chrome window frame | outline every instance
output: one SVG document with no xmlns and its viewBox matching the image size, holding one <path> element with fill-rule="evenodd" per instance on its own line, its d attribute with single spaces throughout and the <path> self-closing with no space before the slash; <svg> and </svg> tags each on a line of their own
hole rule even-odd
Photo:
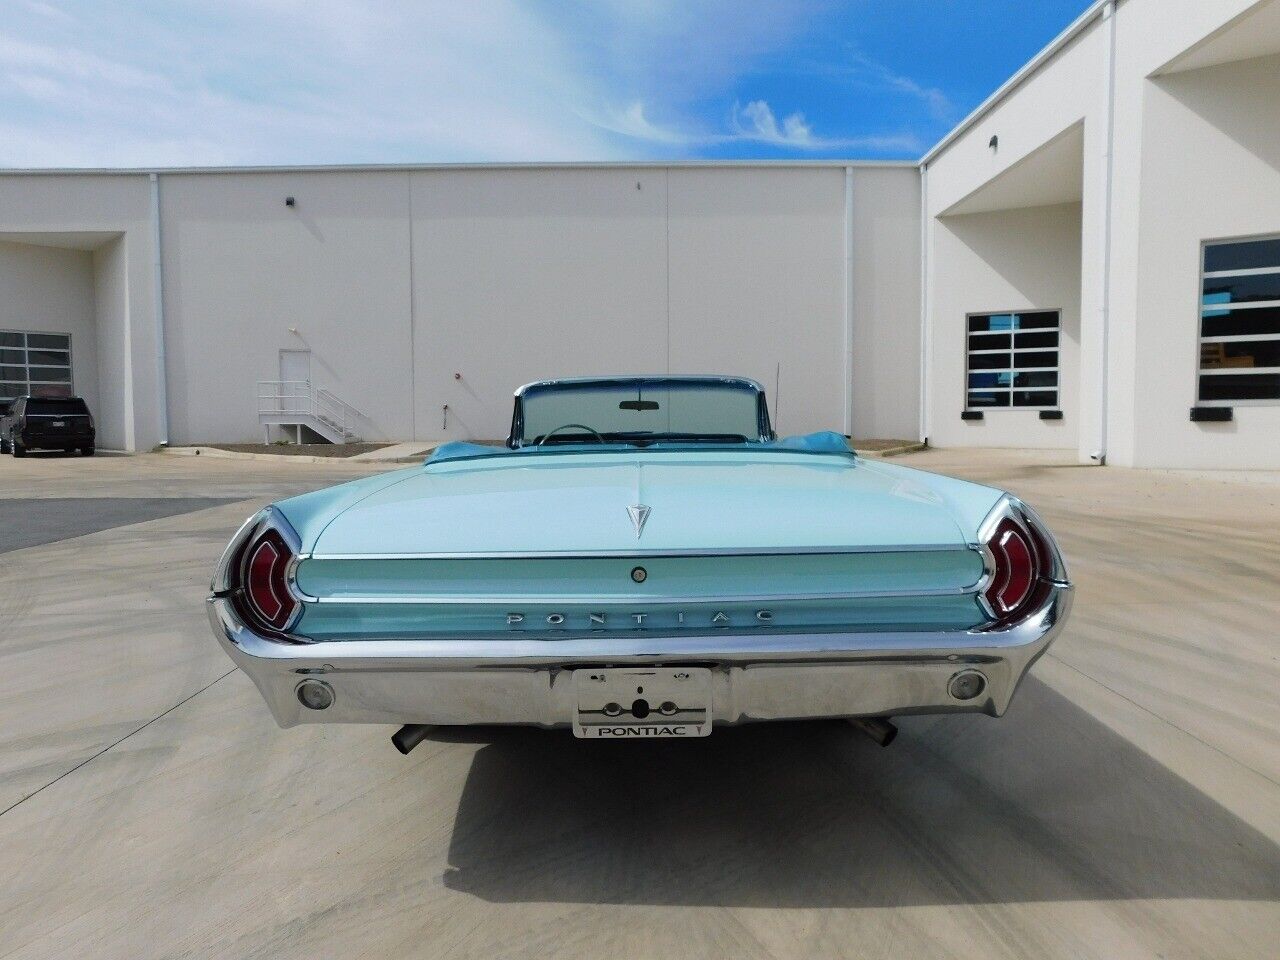
<svg viewBox="0 0 1280 960">
<path fill-rule="evenodd" d="M 767 442 L 777 439 L 771 423 L 764 388 L 758 381 L 744 377 L 716 375 L 641 375 L 634 376 L 563 378 L 535 381 L 523 384 L 514 391 L 514 404 L 510 432 L 505 445 L 511 449 L 519 449 L 525 446 L 523 435 L 523 403 L 525 393 L 533 388 L 593 385 L 609 386 L 614 385 L 643 385 L 675 382 L 691 384 L 697 383 L 730 385 L 755 391 L 757 401 L 757 421 L 758 435 L 755 442 Z"/>
<path fill-rule="evenodd" d="M 67 386 L 69 396 L 75 396 L 73 335 L 69 333 L 59 331 L 0 328 L 0 333 L 17 335 L 23 339 L 20 346 L 0 345 L 0 349 L 21 351 L 23 360 L 19 363 L 5 363 L 0 366 L 22 368 L 24 372 L 23 380 L 0 378 L 0 382 L 17 384 L 24 389 L 12 396 L 0 392 L 0 404 L 6 403 L 10 405 L 25 396 L 34 396 L 38 399 L 44 398 L 32 392 L 32 386 Z M 30 353 L 35 350 L 43 351 L 66 352 L 67 358 L 66 364 L 31 364 Z M 30 335 L 62 337 L 66 339 L 65 351 L 61 348 L 45 347 L 30 347 L 28 340 Z M 32 370 L 65 369 L 69 372 L 67 379 L 35 380 L 32 376 Z"/>
<path fill-rule="evenodd" d="M 1016 310 L 987 310 L 966 312 L 964 326 L 965 346 L 964 403 L 962 409 L 966 412 L 994 412 L 1061 410 L 1063 310 L 1056 308 L 1028 308 Z M 1008 315 L 1016 316 L 1036 313 L 1054 313 L 1058 321 L 1053 328 L 1029 328 L 1024 331 L 1009 329 L 1010 345 L 1007 349 L 975 350 L 970 347 L 971 338 L 976 332 L 969 329 L 971 318 Z M 1014 337 L 1018 332 L 1053 332 L 1058 334 L 1058 343 L 1055 347 L 1022 348 L 1022 352 L 1054 352 L 1056 361 L 1052 367 L 1020 367 L 1016 364 Z M 1018 388 L 1011 383 L 1009 387 L 973 388 L 969 387 L 969 376 L 974 373 L 1009 373 L 1015 377 L 1018 373 L 1053 372 L 1056 376 L 1056 385 L 1052 387 L 1032 387 Z M 1007 369 L 974 371 L 970 366 L 973 354 L 1006 353 L 1010 355 L 1010 365 Z M 1013 393 L 1018 392 L 1040 392 L 1053 391 L 1055 402 L 1049 405 L 1017 405 L 1013 403 Z M 1003 406 L 971 406 L 970 393 L 997 392 L 1009 394 L 1010 404 Z M 985 335 L 997 335 L 1003 331 L 987 331 Z M 981 336 L 984 331 L 976 331 Z"/>
<path fill-rule="evenodd" d="M 1280 334 L 1218 336 L 1206 338 L 1203 333 L 1206 307 L 1203 300 L 1204 281 L 1208 278 L 1260 275 L 1280 272 L 1280 263 L 1269 267 L 1219 271 L 1206 271 L 1205 266 L 1206 255 L 1211 247 L 1280 240 L 1280 232 L 1263 234 L 1206 239 L 1201 241 L 1199 256 L 1199 278 L 1196 288 L 1197 335 L 1193 360 L 1193 387 L 1194 405 L 1200 407 L 1280 406 L 1280 392 L 1273 398 L 1233 399 L 1201 399 L 1201 378 L 1206 375 L 1213 376 L 1230 375 L 1230 368 L 1203 368 L 1202 363 L 1202 352 L 1204 343 L 1254 343 L 1280 339 Z M 1280 308 L 1280 300 L 1272 301 L 1243 301 L 1229 305 L 1229 311 L 1265 308 Z M 1249 373 L 1280 374 L 1280 368 L 1235 368 Z"/>
</svg>

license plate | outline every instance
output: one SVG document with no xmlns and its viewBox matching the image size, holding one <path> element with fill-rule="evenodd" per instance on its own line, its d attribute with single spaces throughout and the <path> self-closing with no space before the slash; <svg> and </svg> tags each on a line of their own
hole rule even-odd
<svg viewBox="0 0 1280 960">
<path fill-rule="evenodd" d="M 574 692 L 576 699 L 573 727 L 575 737 L 609 739 L 674 739 L 708 736 L 711 732 L 711 671 L 706 668 L 610 668 L 573 671 Z"/>
<path fill-rule="evenodd" d="M 51 426 L 55 428 L 64 428 L 66 425 L 65 421 L 57 420 L 51 422 Z"/>
</svg>

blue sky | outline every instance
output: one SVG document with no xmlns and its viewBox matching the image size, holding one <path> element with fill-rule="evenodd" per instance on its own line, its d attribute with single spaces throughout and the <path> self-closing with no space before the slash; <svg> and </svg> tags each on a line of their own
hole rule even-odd
<svg viewBox="0 0 1280 960">
<path fill-rule="evenodd" d="M 0 166 L 17 167 L 740 158 L 916 158 L 1089 5 L 1086 0 L 659 0 L 466 0 L 391 3 L 372 0 L 99 0 L 6 0 L 0 23 Z"/>
</svg>

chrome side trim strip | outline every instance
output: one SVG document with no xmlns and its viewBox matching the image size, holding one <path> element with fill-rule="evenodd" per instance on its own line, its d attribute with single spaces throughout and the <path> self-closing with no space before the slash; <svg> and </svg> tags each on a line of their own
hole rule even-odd
<svg viewBox="0 0 1280 960">
<path fill-rule="evenodd" d="M 456 552 L 378 553 L 313 553 L 300 555 L 300 560 L 446 560 L 521 559 L 626 559 L 678 557 L 833 555 L 884 553 L 936 552 L 966 550 L 980 551 L 978 544 L 937 543 L 913 545 L 822 546 L 773 548 L 702 548 L 655 550 L 604 550 Z"/>
<path fill-rule="evenodd" d="M 602 605 L 642 606 L 667 604 L 712 606 L 739 603 L 767 603 L 965 596 L 976 594 L 977 583 L 965 587 L 893 591 L 848 591 L 825 593 L 813 593 L 699 596 L 671 595 L 598 594 L 576 596 L 550 595 L 428 595 L 342 596 L 306 597 L 306 602 L 324 604 L 358 604 L 473 605 L 578 607 L 591 610 Z"/>
</svg>

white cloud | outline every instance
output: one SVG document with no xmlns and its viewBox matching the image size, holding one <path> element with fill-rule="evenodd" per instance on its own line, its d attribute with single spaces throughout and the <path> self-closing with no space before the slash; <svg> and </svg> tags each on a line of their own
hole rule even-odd
<svg viewBox="0 0 1280 960">
<path fill-rule="evenodd" d="M 877 153 L 918 153 L 924 148 L 919 138 L 911 132 L 838 138 L 816 136 L 803 115 L 797 112 L 786 115 L 780 124 L 770 106 L 765 100 L 755 100 L 743 105 L 736 103 L 732 107 L 727 131 L 711 131 L 701 128 L 658 124 L 649 120 L 644 102 L 637 101 L 623 109 L 586 117 L 601 128 L 628 138 L 644 142 L 690 148 L 717 146 L 734 143 L 759 143 L 789 150 L 808 153 L 861 150 Z"/>
<path fill-rule="evenodd" d="M 618 140 L 578 116 L 578 106 L 595 96 L 589 77 L 581 75 L 557 33 L 511 0 L 407 7 L 340 0 L 233 0 L 213 6 L 189 0 L 172 0 L 172 15 L 160 18 L 125 0 L 117 5 L 88 6 L 66 21 L 20 10 L 0 28 L 0 112 L 7 134 L 0 141 L 0 165 L 29 166 L 329 162 L 612 159 L 621 156 Z"/>
<path fill-rule="evenodd" d="M 513 160 L 597 160 L 682 156 L 729 143 L 760 144 L 782 153 L 832 150 L 915 151 L 920 143 L 910 134 L 847 138 L 826 137 L 797 109 L 777 117 L 767 100 L 755 97 L 739 108 L 734 97 L 756 68 L 812 28 L 813 0 L 784 4 L 753 0 L 569 0 L 537 6 L 514 0 L 433 0 L 411 4 L 377 0 L 169 0 L 160 16 L 151 0 L 17 0 L 0 26 L 0 166 L 194 165 L 243 163 L 435 162 Z"/>
<path fill-rule="evenodd" d="M 923 84 L 908 76 L 894 71 L 878 61 L 859 53 L 849 53 L 844 64 L 826 65 L 819 69 L 825 74 L 835 75 L 864 87 L 884 90 L 906 96 L 924 105 L 932 118 L 940 120 L 954 119 L 956 107 L 942 89 Z"/>
<path fill-rule="evenodd" d="M 743 139 L 755 140 L 776 145 L 812 148 L 817 145 L 810 128 L 801 113 L 793 113 L 784 118 L 781 129 L 769 104 L 763 100 L 754 100 L 741 107 L 735 103 L 733 114 L 734 127 Z"/>
</svg>

